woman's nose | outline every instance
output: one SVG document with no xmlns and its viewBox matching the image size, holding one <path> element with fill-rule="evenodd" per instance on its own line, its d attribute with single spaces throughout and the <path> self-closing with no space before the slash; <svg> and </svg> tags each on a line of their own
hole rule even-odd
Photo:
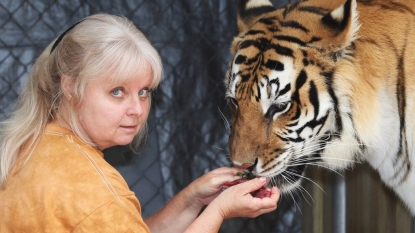
<svg viewBox="0 0 415 233">
<path fill-rule="evenodd" d="M 130 100 L 127 112 L 128 115 L 141 115 L 143 112 L 143 104 L 141 100 L 137 97 L 138 98 L 131 98 L 131 102 Z"/>
</svg>

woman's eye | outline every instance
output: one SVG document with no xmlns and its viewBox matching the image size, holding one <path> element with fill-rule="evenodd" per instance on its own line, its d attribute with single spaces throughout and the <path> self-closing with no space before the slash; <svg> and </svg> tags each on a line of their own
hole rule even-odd
<svg viewBox="0 0 415 233">
<path fill-rule="evenodd" d="M 141 97 L 148 97 L 150 92 L 148 89 L 143 89 L 139 91 L 138 95 Z"/>
<path fill-rule="evenodd" d="M 123 95 L 123 91 L 122 90 L 117 88 L 117 89 L 112 90 L 111 94 L 115 97 L 122 97 Z"/>
</svg>

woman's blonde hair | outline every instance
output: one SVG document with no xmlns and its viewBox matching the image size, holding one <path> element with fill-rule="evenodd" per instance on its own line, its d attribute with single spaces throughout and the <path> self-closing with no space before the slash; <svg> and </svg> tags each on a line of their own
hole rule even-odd
<svg viewBox="0 0 415 233">
<path fill-rule="evenodd" d="M 33 149 L 37 144 L 46 127 L 55 117 L 61 105 L 63 95 L 60 82 L 62 76 L 73 79 L 75 84 L 74 93 L 75 100 L 82 101 L 85 86 L 91 79 L 111 76 L 120 82 L 139 73 L 142 67 L 149 64 L 152 70 L 153 80 L 150 88 L 155 89 L 162 80 L 162 64 L 158 53 L 143 34 L 135 27 L 133 23 L 124 17 L 105 14 L 95 14 L 87 17 L 74 26 L 55 41 L 55 45 L 51 44 L 43 52 L 36 61 L 31 71 L 28 82 L 22 91 L 16 103 L 15 109 L 5 121 L 1 122 L 0 135 L 0 187 L 3 185 L 13 164 L 17 157 L 22 146 L 29 143 L 28 148 Z M 69 113 L 68 119 L 70 127 L 77 135 L 88 143 L 94 146 L 88 137 L 82 134 L 74 107 Z M 146 137 L 147 132 L 145 123 L 132 144 L 136 150 Z"/>
</svg>

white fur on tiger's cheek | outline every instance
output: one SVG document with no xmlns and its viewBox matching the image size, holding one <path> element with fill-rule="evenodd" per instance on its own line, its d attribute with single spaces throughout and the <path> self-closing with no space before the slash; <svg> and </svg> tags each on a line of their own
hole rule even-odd
<svg viewBox="0 0 415 233">
<path fill-rule="evenodd" d="M 270 106 L 271 106 L 272 102 L 271 100 L 267 98 L 268 94 L 267 93 L 267 85 L 268 85 L 265 79 L 263 79 L 260 81 L 259 88 L 261 99 L 261 105 L 263 110 L 263 114 L 265 114 Z"/>
<path fill-rule="evenodd" d="M 285 57 L 279 60 L 284 66 L 284 71 L 276 71 L 274 70 L 267 74 L 269 80 L 262 79 L 259 87 L 261 94 L 261 104 L 264 115 L 268 111 L 269 107 L 273 104 L 285 102 L 291 100 L 291 92 L 289 91 L 282 96 L 278 95 L 280 91 L 290 85 L 291 80 L 295 75 L 295 71 L 293 67 L 293 62 L 292 58 Z M 278 115 L 277 113 L 274 117 L 274 121 Z M 277 80 L 279 82 L 273 82 Z M 270 87 L 270 89 L 267 88 Z"/>
<path fill-rule="evenodd" d="M 231 75 L 229 83 L 227 96 L 234 97 L 235 97 L 236 90 L 236 86 L 240 79 L 240 76 L 238 75 L 233 75 L 236 74 L 239 72 L 240 65 L 236 65 L 234 64 L 232 69 L 230 73 Z"/>
<path fill-rule="evenodd" d="M 299 136 L 303 139 L 308 139 L 312 137 L 313 133 L 313 129 L 309 127 L 305 127 L 302 131 Z"/>
<path fill-rule="evenodd" d="M 354 135 L 354 131 L 353 124 L 351 120 L 346 113 L 342 113 L 342 125 L 343 129 L 341 135 L 337 135 L 342 139 L 333 139 L 327 147 L 322 151 L 321 156 L 322 160 L 330 167 L 336 169 L 344 169 L 346 168 L 355 161 L 355 155 L 360 154 L 359 143 Z"/>
<path fill-rule="evenodd" d="M 316 116 L 317 121 L 318 120 L 326 116 L 326 115 L 329 111 L 333 109 L 333 103 L 330 96 L 326 91 L 325 93 L 323 93 L 319 94 L 319 99 L 322 100 L 331 100 L 329 101 L 321 101 L 320 104 L 319 112 L 318 116 Z"/>
</svg>

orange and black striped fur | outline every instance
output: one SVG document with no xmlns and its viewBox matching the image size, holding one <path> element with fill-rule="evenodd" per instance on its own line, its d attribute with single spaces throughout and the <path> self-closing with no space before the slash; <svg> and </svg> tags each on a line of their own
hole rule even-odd
<svg viewBox="0 0 415 233">
<path fill-rule="evenodd" d="M 231 49 L 234 55 L 226 76 L 227 97 L 230 101 L 233 111 L 230 141 L 230 159 L 237 166 L 248 167 L 255 175 L 271 177 L 271 184 L 279 187 L 281 191 L 288 191 L 298 186 L 307 164 L 315 164 L 334 169 L 343 169 L 358 161 L 366 161 L 378 171 L 383 181 L 399 195 L 415 216 L 415 40 L 415 0 L 305 0 L 276 10 L 268 0 L 240 0 L 238 11 L 239 34 L 234 38 Z"/>
</svg>

